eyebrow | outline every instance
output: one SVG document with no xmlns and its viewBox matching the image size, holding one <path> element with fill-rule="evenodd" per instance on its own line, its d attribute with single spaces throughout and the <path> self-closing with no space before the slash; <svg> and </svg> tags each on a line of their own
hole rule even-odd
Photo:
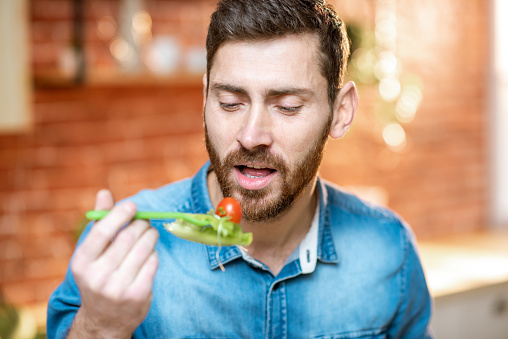
<svg viewBox="0 0 508 339">
<path fill-rule="evenodd" d="M 315 93 L 312 90 L 304 88 L 294 87 L 290 87 L 288 88 L 274 89 L 270 89 L 266 92 L 266 96 L 271 97 L 289 95 L 294 95 L 311 96 Z M 212 90 L 217 91 L 226 91 L 240 94 L 244 95 L 248 95 L 248 91 L 239 86 L 232 85 L 223 83 L 214 83 L 212 86 Z"/>
<path fill-rule="evenodd" d="M 308 96 L 312 96 L 314 93 L 311 89 L 292 87 L 292 88 L 272 89 L 268 90 L 267 95 L 271 97 L 275 96 L 294 95 Z"/>
<path fill-rule="evenodd" d="M 231 84 L 217 83 L 213 83 L 211 89 L 214 91 L 224 91 L 241 94 L 246 95 L 248 94 L 246 90 L 243 88 L 239 86 L 229 85 Z"/>
</svg>

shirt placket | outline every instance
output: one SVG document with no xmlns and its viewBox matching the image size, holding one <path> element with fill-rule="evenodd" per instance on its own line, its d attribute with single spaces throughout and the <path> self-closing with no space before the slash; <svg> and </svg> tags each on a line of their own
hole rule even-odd
<svg viewBox="0 0 508 339">
<path fill-rule="evenodd" d="M 285 281 L 280 281 L 272 284 L 269 290 L 267 304 L 267 326 L 266 337 L 267 339 L 276 338 L 287 338 L 287 303 Z"/>
</svg>

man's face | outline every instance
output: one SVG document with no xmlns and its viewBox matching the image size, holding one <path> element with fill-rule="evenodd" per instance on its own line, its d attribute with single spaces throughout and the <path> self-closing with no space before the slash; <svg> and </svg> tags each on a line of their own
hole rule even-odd
<svg viewBox="0 0 508 339">
<path fill-rule="evenodd" d="M 233 197 L 241 202 L 244 218 L 250 221 L 267 221 L 282 215 L 316 175 L 327 138 L 332 118 L 327 96 L 327 81 L 320 72 L 317 39 L 313 34 L 300 34 L 267 41 L 243 42 L 228 42 L 218 50 L 210 74 L 205 110 L 206 146 L 223 195 Z"/>
</svg>

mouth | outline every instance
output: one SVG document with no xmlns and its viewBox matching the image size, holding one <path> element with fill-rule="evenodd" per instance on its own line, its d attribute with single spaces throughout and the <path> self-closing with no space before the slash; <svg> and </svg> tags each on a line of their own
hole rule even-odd
<svg viewBox="0 0 508 339">
<path fill-rule="evenodd" d="M 236 167 L 238 168 L 238 169 L 241 173 L 249 178 L 254 179 L 258 179 L 263 178 L 271 174 L 277 170 L 274 169 L 269 167 L 254 165 L 240 165 Z"/>
<path fill-rule="evenodd" d="M 266 187 L 273 180 L 277 173 L 277 170 L 267 166 L 260 164 L 242 164 L 235 166 L 235 172 L 237 181 L 239 185 L 245 189 L 250 190 L 258 190 Z"/>
</svg>

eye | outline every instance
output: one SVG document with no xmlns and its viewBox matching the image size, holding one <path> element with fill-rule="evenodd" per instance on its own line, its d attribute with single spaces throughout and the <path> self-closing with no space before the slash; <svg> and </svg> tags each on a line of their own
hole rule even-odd
<svg viewBox="0 0 508 339">
<path fill-rule="evenodd" d="M 278 109 L 282 111 L 284 113 L 289 114 L 293 114 L 299 112 L 302 107 L 302 105 L 300 106 L 278 106 Z"/>
<path fill-rule="evenodd" d="M 220 107 L 226 111 L 227 111 L 231 112 L 236 110 L 239 109 L 239 108 L 241 104 L 239 103 L 226 103 L 220 102 Z"/>
</svg>

